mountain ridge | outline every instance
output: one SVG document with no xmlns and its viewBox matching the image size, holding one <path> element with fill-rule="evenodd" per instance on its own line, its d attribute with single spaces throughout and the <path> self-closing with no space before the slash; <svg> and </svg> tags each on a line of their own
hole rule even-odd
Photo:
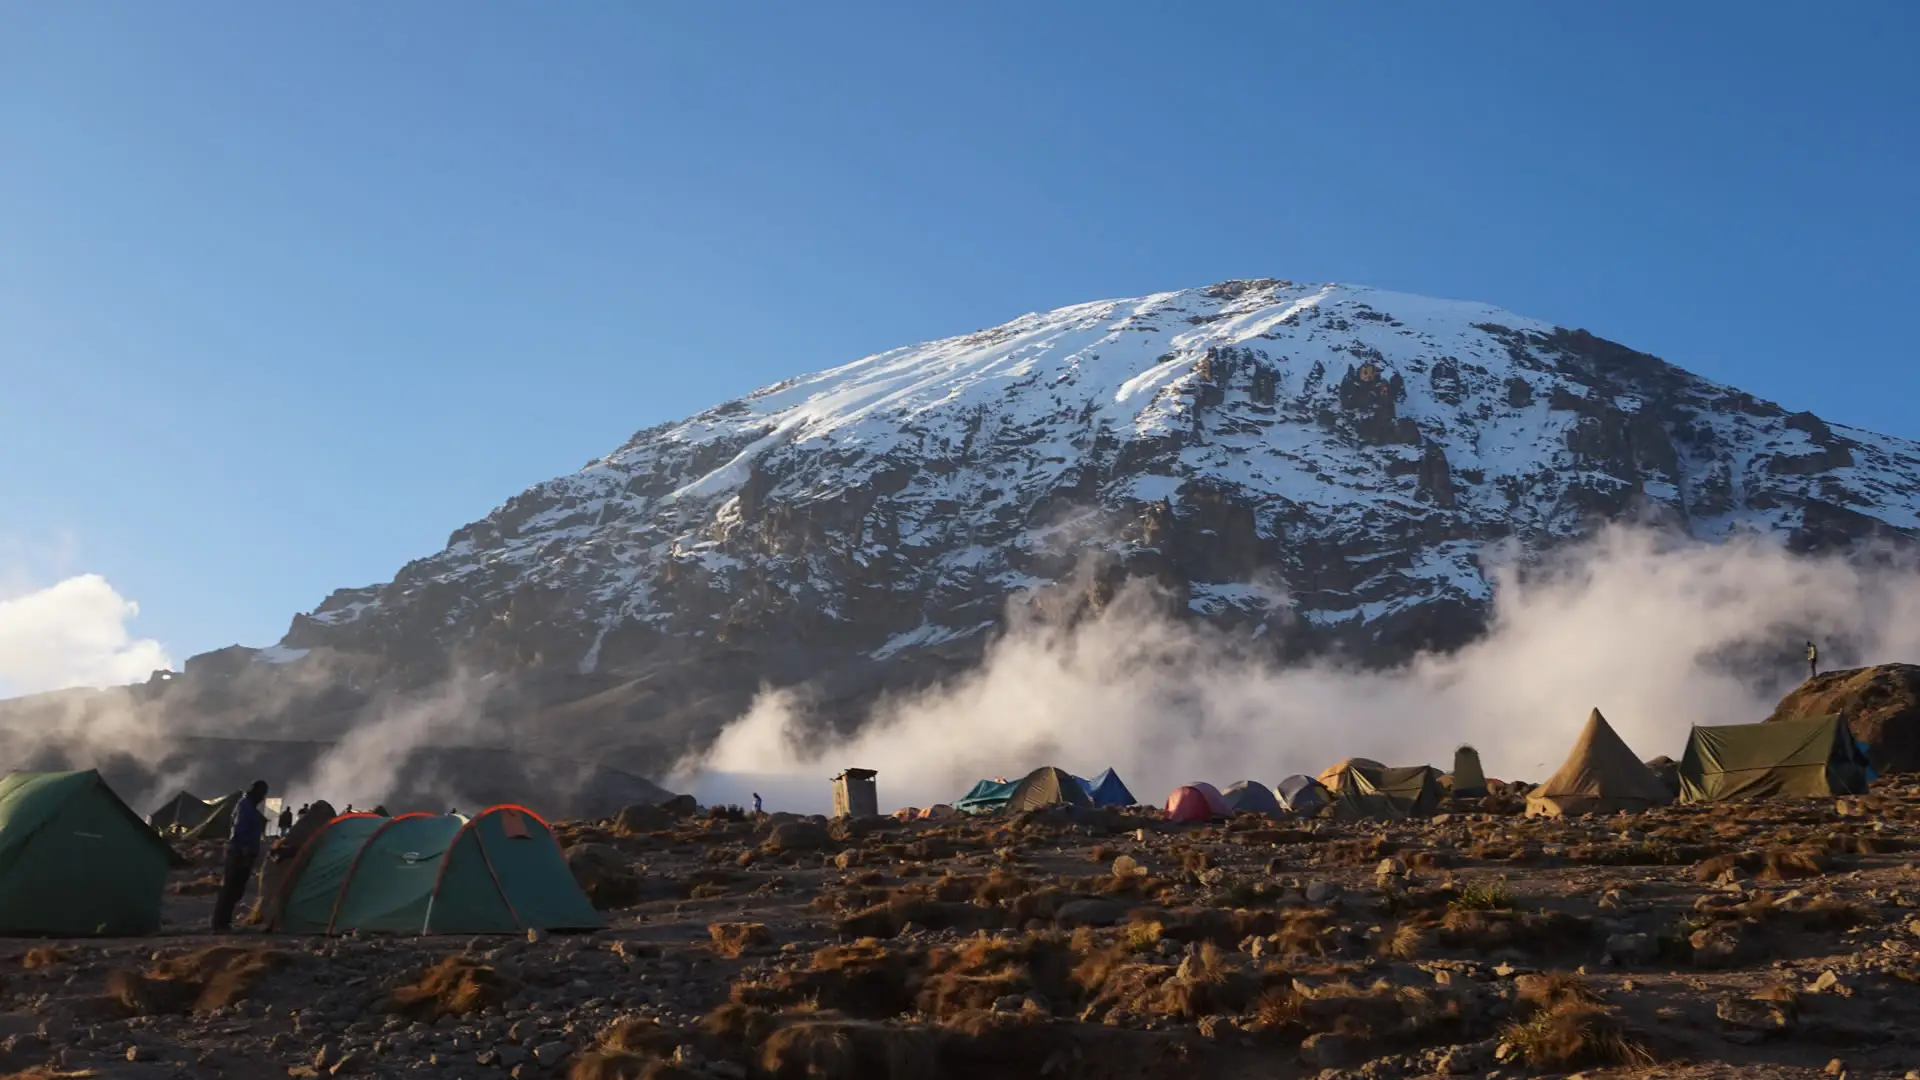
<svg viewBox="0 0 1920 1080">
<path fill-rule="evenodd" d="M 330 696 L 327 715 L 350 725 L 354 687 L 423 686 L 460 675 L 488 679 L 484 710 L 520 725 L 499 736 L 660 759 L 712 735 L 764 685 L 808 685 L 828 714 L 853 723 L 877 693 L 943 678 L 975 661 L 1014 603 L 1060 618 L 1102 603 L 1129 577 L 1157 582 L 1173 615 L 1209 620 L 1290 660 L 1333 651 L 1376 665 L 1468 642 L 1484 625 L 1492 590 L 1485 564 L 1500 551 L 1534 557 L 1626 520 L 1712 541 L 1758 532 L 1808 552 L 1920 537 L 1920 445 L 1799 414 L 1596 336 L 1484 305 L 1353 286 L 1249 279 L 1027 314 L 1000 326 L 874 354 L 645 429 L 579 471 L 528 487 L 383 583 L 333 592 L 267 650 L 228 649 L 194 658 L 168 697 L 245 701 L 256 685 L 291 703 L 290 683 Z"/>
</svg>

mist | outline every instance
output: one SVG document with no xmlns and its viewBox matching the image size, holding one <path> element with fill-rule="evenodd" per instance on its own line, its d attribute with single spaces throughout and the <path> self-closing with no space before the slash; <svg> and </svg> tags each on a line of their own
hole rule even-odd
<svg viewBox="0 0 1920 1080">
<path fill-rule="evenodd" d="M 817 813 L 830 802 L 827 778 L 846 765 L 877 769 L 882 808 L 952 801 L 982 776 L 1016 777 L 1050 763 L 1085 777 L 1112 765 L 1142 801 L 1156 801 L 1187 780 L 1276 782 L 1354 756 L 1446 768 L 1460 742 L 1476 745 L 1492 777 L 1541 780 L 1559 765 L 1590 709 L 1598 706 L 1641 757 L 1681 756 L 1690 725 L 1759 722 L 1804 674 L 1803 641 L 1814 638 L 1834 660 L 1863 665 L 1920 656 L 1920 574 L 1908 563 L 1794 555 L 1765 538 L 1710 545 L 1617 526 L 1537 567 L 1495 566 L 1491 621 L 1484 637 L 1451 655 L 1422 655 L 1395 671 L 1365 670 L 1333 660 L 1284 669 L 1249 653 L 1210 625 L 1170 619 L 1145 585 L 1131 585 L 1099 614 L 1067 627 L 1035 620 L 1010 607 L 1009 626 L 974 671 L 929 691 L 881 702 L 858 735 L 817 745 L 803 699 L 787 691 L 765 691 L 677 781 L 699 793 L 733 788 L 737 776 L 792 778 L 792 783 L 763 782 L 794 802 L 767 807 Z"/>
</svg>

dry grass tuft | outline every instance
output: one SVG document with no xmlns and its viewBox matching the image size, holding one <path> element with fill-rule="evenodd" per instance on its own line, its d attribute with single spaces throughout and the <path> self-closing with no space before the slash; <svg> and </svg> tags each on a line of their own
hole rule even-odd
<svg viewBox="0 0 1920 1080">
<path fill-rule="evenodd" d="M 1502 1034 L 1503 1040 L 1513 1045 L 1528 1065 L 1541 1069 L 1566 1069 L 1613 1066 L 1639 1066 L 1653 1063 L 1653 1054 L 1631 1036 L 1625 1025 L 1612 1010 L 1587 1002 L 1569 1000 L 1540 1011 L 1526 1021 L 1509 1026 Z"/>
<path fill-rule="evenodd" d="M 1519 999 L 1535 1008 L 1549 1010 L 1568 1005 L 1597 1003 L 1598 999 L 1589 985 L 1577 974 L 1561 971 L 1555 971 L 1536 976 L 1524 977 L 1516 983 Z"/>
<path fill-rule="evenodd" d="M 736 958 L 749 952 L 770 947 L 774 941 L 771 931 L 762 923 L 716 922 L 708 926 L 713 950 L 719 957 Z"/>
<path fill-rule="evenodd" d="M 1396 960 L 1413 960 L 1427 944 L 1428 936 L 1424 929 L 1410 923 L 1400 923 L 1385 929 L 1375 940 L 1374 949 L 1377 955 Z"/>
<path fill-rule="evenodd" d="M 71 959 L 72 949 L 44 946 L 40 946 L 28 950 L 21 959 L 21 967 L 25 970 L 36 970 L 48 968 L 64 963 Z"/>
<path fill-rule="evenodd" d="M 494 969 L 461 956 L 448 956 L 439 963 L 423 970 L 414 981 L 394 987 L 389 994 L 387 1011 L 430 1023 L 444 1016 L 463 1016 L 504 1002 L 514 990 L 514 984 Z"/>
<path fill-rule="evenodd" d="M 247 997 L 261 976 L 288 963 L 286 954 L 264 948 L 246 949 L 233 946 L 214 946 L 158 963 L 144 971 L 121 969 L 107 974 L 107 996 L 129 1015 L 175 1015 L 223 1008 Z"/>
<path fill-rule="evenodd" d="M 704 1074 L 688 1071 L 665 1061 L 611 1050 L 592 1050 L 577 1056 L 566 1074 L 569 1080 L 701 1080 Z"/>
<path fill-rule="evenodd" d="M 764 1074 L 777 1080 L 896 1080 L 935 1075 L 938 1070 L 933 1035 L 923 1030 L 890 1027 L 824 1015 L 819 1018 L 785 1024 L 772 1033 L 761 1047 L 758 1064 Z"/>
</svg>

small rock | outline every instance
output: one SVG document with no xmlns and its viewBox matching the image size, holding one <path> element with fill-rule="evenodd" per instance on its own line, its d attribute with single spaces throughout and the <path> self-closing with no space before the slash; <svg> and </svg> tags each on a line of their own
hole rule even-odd
<svg viewBox="0 0 1920 1080">
<path fill-rule="evenodd" d="M 698 1069 L 704 1065 L 705 1059 L 696 1046 L 689 1044 L 683 1044 L 675 1048 L 672 1059 L 674 1064 L 687 1069 Z"/>
<path fill-rule="evenodd" d="M 1140 877 L 1145 876 L 1147 871 L 1139 862 L 1130 856 L 1122 855 L 1115 858 L 1111 866 L 1112 875 L 1117 878 Z"/>
<path fill-rule="evenodd" d="M 1843 996 L 1851 996 L 1852 990 L 1842 982 L 1837 972 L 1831 969 L 1826 969 L 1807 987 L 1812 993 L 1828 993 Z"/>
<path fill-rule="evenodd" d="M 128 1062 L 143 1062 L 155 1060 L 152 1053 L 137 1045 L 133 1045 L 126 1048 L 125 1057 Z"/>
<path fill-rule="evenodd" d="M 1338 897 L 1341 892 L 1340 886 L 1332 882 L 1320 880 L 1309 883 L 1306 887 L 1304 895 L 1308 903 L 1319 904 L 1326 903 Z"/>
<path fill-rule="evenodd" d="M 534 1048 L 532 1052 L 534 1061 L 543 1066 L 556 1064 L 567 1056 L 571 1051 L 569 1044 L 563 1041 L 551 1041 Z"/>
<path fill-rule="evenodd" d="M 348 1052 L 330 1067 L 329 1073 L 338 1076 L 347 1075 L 359 1068 L 362 1063 L 363 1059 L 358 1053 Z"/>
<path fill-rule="evenodd" d="M 1123 920 L 1126 916 L 1125 906 L 1113 901 L 1096 898 L 1085 898 L 1069 901 L 1061 905 L 1055 910 L 1054 921 L 1059 927 L 1071 929 L 1084 926 L 1093 927 L 1111 926 Z"/>
<path fill-rule="evenodd" d="M 1735 965 L 1741 949 L 1742 942 L 1736 932 L 1726 924 L 1716 924 L 1693 933 L 1689 938 L 1693 963 L 1697 966 L 1705 968 L 1724 968 Z"/>
<path fill-rule="evenodd" d="M 1337 1069 L 1353 1065 L 1360 1054 L 1353 1040 L 1337 1034 L 1323 1032 L 1311 1035 L 1301 1043 L 1299 1053 L 1304 1064 L 1325 1069 Z"/>
<path fill-rule="evenodd" d="M 478 1052 L 475 1059 L 477 1064 L 484 1067 L 490 1067 L 499 1063 L 500 1055 L 496 1049 L 488 1048 Z"/>
<path fill-rule="evenodd" d="M 502 1045 L 495 1048 L 501 1067 L 510 1068 L 525 1063 L 529 1056 L 529 1052 L 525 1047 L 514 1045 Z"/>
<path fill-rule="evenodd" d="M 1844 1076 L 1846 1072 L 1844 1062 L 1840 1059 L 1836 1058 L 1830 1060 L 1826 1066 L 1824 1071 L 1827 1076 Z"/>
<path fill-rule="evenodd" d="M 993 1010 L 997 1012 L 1017 1012 L 1025 1000 L 1025 996 L 1020 994 L 1013 994 L 1000 997 L 994 1002 Z"/>
<path fill-rule="evenodd" d="M 1611 935 L 1603 946 L 1606 956 L 1615 962 L 1624 965 L 1646 964 L 1657 958 L 1659 954 L 1659 944 L 1652 935 L 1644 933 Z"/>
</svg>

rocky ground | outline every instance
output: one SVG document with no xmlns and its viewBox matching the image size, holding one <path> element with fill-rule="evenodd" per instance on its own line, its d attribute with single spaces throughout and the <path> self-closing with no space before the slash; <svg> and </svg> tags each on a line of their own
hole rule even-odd
<svg viewBox="0 0 1920 1080">
<path fill-rule="evenodd" d="M 1514 801 L 1488 800 L 1424 821 L 1357 823 L 1250 818 L 1204 827 L 1167 825 L 1150 811 L 907 823 L 630 810 L 614 821 L 559 825 L 577 876 L 610 918 L 600 934 L 477 939 L 307 938 L 204 932 L 218 850 L 197 850 L 170 887 L 167 933 L 140 940 L 13 942 L 0 949 L 0 1069 L 30 1077 L 865 1077 L 1398 1078 L 1438 1076 L 1639 1078 L 1920 1077 L 1920 885 L 1910 871 L 1920 828 L 1920 783 L 1882 782 L 1866 797 L 1673 808 L 1633 818 L 1527 821 Z"/>
</svg>

